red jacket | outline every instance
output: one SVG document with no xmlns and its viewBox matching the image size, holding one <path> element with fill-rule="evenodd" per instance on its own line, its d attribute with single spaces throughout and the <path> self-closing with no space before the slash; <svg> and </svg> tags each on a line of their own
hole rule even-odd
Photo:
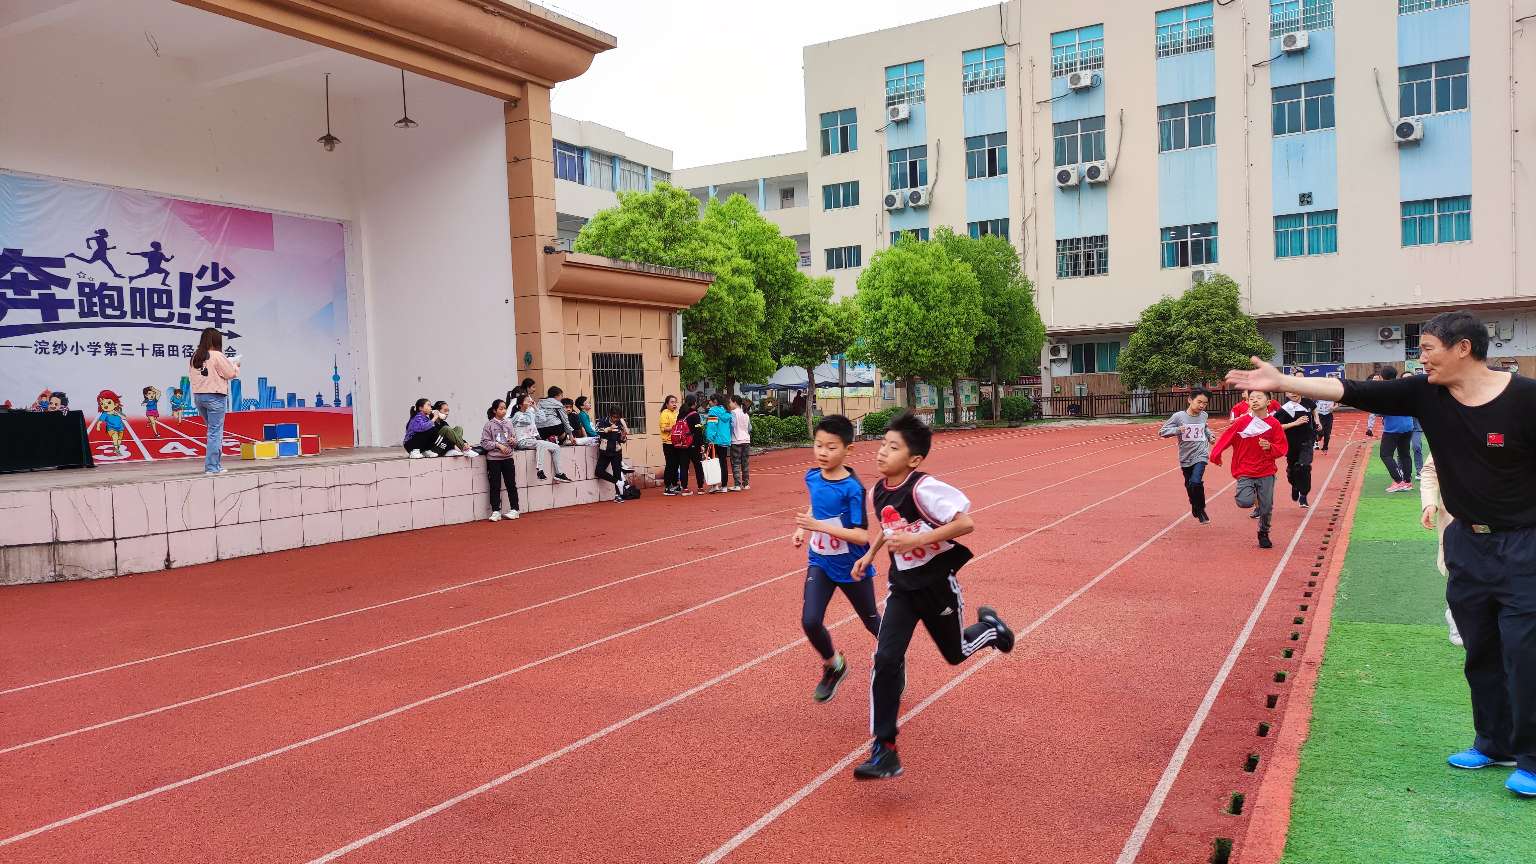
<svg viewBox="0 0 1536 864">
<path fill-rule="evenodd" d="M 1278 420 L 1269 415 L 1261 419 L 1269 428 L 1259 436 L 1242 437 L 1239 433 L 1250 424 L 1243 418 L 1239 418 L 1227 426 L 1212 448 L 1209 462 L 1221 466 L 1221 455 L 1228 446 L 1233 447 L 1234 455 L 1231 471 L 1234 477 L 1260 477 L 1271 476 L 1277 474 L 1276 461 L 1287 454 L 1287 443 L 1285 434 Z M 1270 449 L 1266 451 L 1258 444 L 1262 440 L 1270 441 Z"/>
<path fill-rule="evenodd" d="M 1235 403 L 1229 415 L 1229 419 L 1235 420 L 1243 417 L 1250 416 L 1250 408 L 1246 400 Z M 1274 414 L 1280 410 L 1282 406 L 1278 401 L 1271 399 L 1268 405 L 1268 410 L 1270 414 Z"/>
</svg>

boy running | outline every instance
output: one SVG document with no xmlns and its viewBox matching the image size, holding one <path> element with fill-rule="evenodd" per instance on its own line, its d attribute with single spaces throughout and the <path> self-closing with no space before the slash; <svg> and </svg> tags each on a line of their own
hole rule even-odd
<svg viewBox="0 0 1536 864">
<path fill-rule="evenodd" d="M 872 733 L 875 738 L 869 759 L 854 769 L 855 779 L 882 779 L 903 773 L 895 744 L 901 696 L 905 686 L 905 655 L 916 626 L 921 621 L 947 662 L 956 666 L 988 643 L 1005 654 L 1013 649 L 1015 635 L 990 607 L 979 606 L 977 623 L 963 628 L 964 607 L 956 574 L 973 556 L 969 549 L 952 541 L 973 531 L 969 500 L 957 489 L 917 470 L 930 452 L 932 431 L 909 411 L 891 422 L 875 461 L 883 479 L 869 492 L 873 510 L 883 527 L 870 549 L 854 565 L 855 572 L 864 572 L 882 547 L 890 550 L 889 589 L 878 636 L 871 690 Z"/>
<path fill-rule="evenodd" d="M 819 703 L 832 699 L 848 669 L 842 653 L 835 652 L 830 634 L 824 625 L 825 611 L 834 593 L 841 589 L 871 635 L 879 635 L 880 618 L 874 592 L 874 567 L 867 565 L 856 570 L 853 565 L 869 550 L 864 487 L 845 463 L 854 434 L 852 423 L 842 415 L 829 415 L 816 426 L 813 446 L 817 466 L 804 475 L 811 503 L 805 512 L 796 515 L 797 528 L 791 540 L 798 549 L 809 537 L 807 579 L 804 588 L 802 627 L 809 641 L 821 656 L 825 669 L 812 697 Z"/>
<path fill-rule="evenodd" d="M 1179 437 L 1178 456 L 1192 515 L 1201 524 L 1207 524 L 1210 520 L 1206 512 L 1206 499 L 1203 476 L 1211 451 L 1211 435 L 1208 423 L 1209 392 L 1203 388 L 1196 388 L 1190 392 L 1187 410 L 1174 413 L 1161 427 L 1160 438 Z"/>
<path fill-rule="evenodd" d="M 1232 474 L 1238 482 L 1236 497 L 1237 506 L 1244 509 L 1254 507 L 1258 520 L 1258 546 L 1264 550 L 1274 547 L 1269 537 L 1276 472 L 1275 460 L 1287 454 L 1287 440 L 1279 422 L 1269 414 L 1269 396 L 1264 390 L 1251 390 L 1248 396 L 1250 411 L 1247 419 L 1238 418 L 1225 429 L 1213 447 L 1210 459 L 1211 464 L 1221 465 L 1221 454 L 1230 445 L 1234 451 Z"/>
</svg>

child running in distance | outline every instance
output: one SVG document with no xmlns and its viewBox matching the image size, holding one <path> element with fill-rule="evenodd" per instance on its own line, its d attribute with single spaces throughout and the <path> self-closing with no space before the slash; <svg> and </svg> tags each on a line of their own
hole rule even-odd
<svg viewBox="0 0 1536 864">
<path fill-rule="evenodd" d="M 1276 468 L 1275 461 L 1287 454 L 1287 439 L 1279 423 L 1269 412 L 1269 396 L 1264 390 L 1249 391 L 1249 417 L 1235 419 L 1223 432 L 1212 449 L 1210 460 L 1211 464 L 1221 465 L 1221 454 L 1230 446 L 1234 451 L 1232 474 L 1237 481 L 1236 503 L 1239 508 L 1253 508 L 1258 518 L 1258 546 L 1263 549 L 1273 548 L 1269 534 L 1272 513 Z"/>
</svg>

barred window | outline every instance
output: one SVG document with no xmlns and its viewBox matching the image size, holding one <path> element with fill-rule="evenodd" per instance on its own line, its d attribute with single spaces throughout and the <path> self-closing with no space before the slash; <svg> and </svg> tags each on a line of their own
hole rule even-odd
<svg viewBox="0 0 1536 864">
<path fill-rule="evenodd" d="M 1104 61 L 1103 25 L 1099 24 L 1052 34 L 1051 38 L 1052 52 L 1052 77 L 1064 77 L 1073 72 L 1103 69 Z"/>
<path fill-rule="evenodd" d="M 1271 38 L 1279 37 L 1292 32 L 1333 29 L 1333 0 L 1271 0 L 1270 11 L 1271 22 L 1270 33 Z"/>
<path fill-rule="evenodd" d="M 962 52 L 962 72 L 963 92 L 968 93 L 977 92 L 1004 87 L 1006 82 L 1005 46 L 999 45 Z"/>
<path fill-rule="evenodd" d="M 1469 0 L 1399 0 L 1399 14 L 1408 14 L 1440 8 L 1466 4 Z"/>
<path fill-rule="evenodd" d="M 1057 254 L 1057 278 L 1073 278 L 1108 274 L 1108 241 L 1107 234 L 1087 237 L 1060 239 L 1056 240 Z"/>
<path fill-rule="evenodd" d="M 886 98 L 885 103 L 887 107 L 899 104 L 920 104 L 925 102 L 925 80 L 924 61 L 914 61 L 886 68 Z"/>
<path fill-rule="evenodd" d="M 1213 17 L 1213 3 L 1207 2 L 1156 12 L 1156 57 L 1166 57 L 1212 49 L 1214 42 Z"/>
<path fill-rule="evenodd" d="M 612 407 L 620 408 L 631 433 L 644 433 L 646 429 L 646 416 L 643 358 L 642 354 L 610 353 L 593 353 L 593 397 L 597 414 L 595 420 L 606 419 Z"/>
<path fill-rule="evenodd" d="M 1282 331 L 1282 366 L 1293 366 L 1312 363 L 1344 363 L 1344 328 L 1322 328 L 1309 330 Z"/>
</svg>

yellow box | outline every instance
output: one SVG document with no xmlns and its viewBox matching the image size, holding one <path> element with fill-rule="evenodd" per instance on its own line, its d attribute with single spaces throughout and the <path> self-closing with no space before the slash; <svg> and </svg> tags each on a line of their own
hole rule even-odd
<svg viewBox="0 0 1536 864">
<path fill-rule="evenodd" d="M 278 441 L 259 441 L 257 442 L 249 442 L 241 444 L 241 458 L 247 460 L 274 459 L 278 457 Z"/>
</svg>

